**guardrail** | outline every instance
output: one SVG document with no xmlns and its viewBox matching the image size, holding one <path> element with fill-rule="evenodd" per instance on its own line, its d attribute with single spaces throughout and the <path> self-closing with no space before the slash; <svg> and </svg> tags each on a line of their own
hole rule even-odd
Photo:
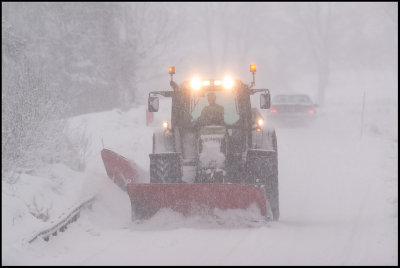
<svg viewBox="0 0 400 268">
<path fill-rule="evenodd" d="M 50 222 L 51 225 L 52 226 L 38 233 L 31 238 L 28 242 L 28 243 L 32 243 L 34 241 L 39 237 L 42 237 L 45 241 L 49 241 L 50 236 L 56 236 L 59 231 L 63 233 L 66 229 L 68 224 L 69 224 L 76 221 L 80 216 L 80 214 L 81 210 L 87 207 L 91 208 L 93 202 L 94 202 L 95 198 L 94 196 L 82 202 L 75 206 L 72 206 L 69 210 L 69 211 L 62 214 L 58 217 L 58 221 L 54 224 L 54 220 Z"/>
</svg>

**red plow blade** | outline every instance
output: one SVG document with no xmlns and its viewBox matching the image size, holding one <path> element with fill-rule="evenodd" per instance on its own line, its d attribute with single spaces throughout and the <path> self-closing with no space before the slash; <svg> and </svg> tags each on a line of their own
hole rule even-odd
<svg viewBox="0 0 400 268">
<path fill-rule="evenodd" d="M 185 215 L 200 212 L 205 212 L 208 214 L 213 214 L 213 210 L 217 208 L 222 210 L 233 209 L 247 209 L 254 203 L 259 207 L 261 216 L 266 216 L 269 212 L 263 192 L 257 187 L 252 185 L 236 184 L 222 184 L 218 183 L 206 184 L 196 183 L 192 184 L 178 183 L 137 183 L 139 178 L 139 170 L 137 166 L 124 157 L 108 149 L 102 149 L 101 154 L 108 176 L 118 185 L 123 189 L 127 191 L 131 201 L 132 211 L 132 219 L 145 219 L 151 217 L 158 211 L 163 208 L 170 208 Z"/>
<path fill-rule="evenodd" d="M 126 191 L 126 184 L 131 183 L 137 182 L 139 177 L 138 168 L 134 164 L 124 157 L 112 151 L 107 149 L 102 149 L 101 154 L 104 164 L 108 177 L 114 181 L 119 187 Z"/>
<path fill-rule="evenodd" d="M 261 215 L 266 216 L 267 212 L 266 201 L 261 190 L 255 186 L 236 184 L 143 184 L 131 183 L 127 185 L 127 191 L 131 200 L 132 208 L 132 219 L 139 219 L 148 218 L 152 216 L 159 210 L 163 208 L 170 208 L 185 215 L 190 214 L 198 209 L 206 210 L 209 214 L 215 207 L 223 210 L 230 209 L 246 209 L 255 202 L 260 209 Z"/>
</svg>

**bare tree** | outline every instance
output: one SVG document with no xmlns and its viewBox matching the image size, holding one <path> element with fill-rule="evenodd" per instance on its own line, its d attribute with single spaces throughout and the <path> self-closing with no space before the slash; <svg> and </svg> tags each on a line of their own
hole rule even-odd
<svg viewBox="0 0 400 268">
<path fill-rule="evenodd" d="M 46 76 L 36 62 L 27 57 L 26 42 L 15 34 L 12 27 L 5 21 L 3 21 L 2 30 L 2 79 L 2 177 L 7 180 L 9 174 L 18 170 L 23 171 L 33 170 L 45 163 L 65 162 L 70 160 L 65 157 L 69 149 L 66 145 L 62 150 L 58 150 L 63 144 L 65 122 L 62 118 L 66 110 L 65 104 L 59 99 L 58 92 L 49 85 Z"/>
<path fill-rule="evenodd" d="M 329 81 L 331 57 L 331 30 L 332 26 L 331 24 L 332 12 L 331 3 L 328 2 L 324 3 L 306 3 L 296 4 L 295 9 L 300 22 L 303 26 L 306 32 L 314 61 L 315 60 L 318 77 L 318 81 L 317 85 L 318 89 L 318 102 L 323 105 L 325 98 L 325 94 Z"/>
<path fill-rule="evenodd" d="M 156 64 L 170 47 L 174 44 L 178 22 L 172 16 L 166 5 L 162 3 L 120 3 L 115 19 L 115 28 L 118 29 L 118 35 L 114 41 L 113 39 L 114 47 L 111 46 L 107 56 L 109 64 L 113 67 L 107 70 L 112 74 L 113 80 L 116 86 L 116 91 L 119 97 L 120 104 L 123 109 L 129 108 L 135 100 L 137 93 L 140 89 L 136 86 L 139 82 L 148 80 L 158 75 L 153 72 L 145 72 L 148 66 Z"/>
</svg>

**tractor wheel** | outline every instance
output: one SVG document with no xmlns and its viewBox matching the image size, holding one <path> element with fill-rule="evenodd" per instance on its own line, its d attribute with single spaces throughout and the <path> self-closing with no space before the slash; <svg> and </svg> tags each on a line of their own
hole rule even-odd
<svg viewBox="0 0 400 268">
<path fill-rule="evenodd" d="M 158 154 L 150 154 L 150 183 L 178 183 L 182 182 L 182 162 L 180 153 L 162 153 Z"/>
<path fill-rule="evenodd" d="M 256 150 L 252 149 L 248 150 L 247 159 L 247 163 L 246 168 L 248 176 L 247 182 L 251 184 L 262 185 L 265 192 L 265 196 L 270 205 L 272 212 L 274 221 L 279 220 L 280 213 L 279 212 L 279 196 L 278 173 L 278 166 L 277 151 L 272 151 Z"/>
<path fill-rule="evenodd" d="M 279 209 L 279 196 L 278 173 L 278 169 L 277 154 L 275 153 L 276 154 L 272 157 L 267 159 L 266 163 L 267 169 L 265 187 L 266 195 L 270 203 L 272 211 L 274 221 L 278 221 L 279 219 L 280 214 Z"/>
</svg>

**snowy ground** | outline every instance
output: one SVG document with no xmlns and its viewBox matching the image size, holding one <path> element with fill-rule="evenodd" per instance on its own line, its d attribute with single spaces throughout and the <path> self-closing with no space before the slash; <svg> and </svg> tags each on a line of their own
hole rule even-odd
<svg viewBox="0 0 400 268">
<path fill-rule="evenodd" d="M 320 110 L 318 121 L 311 127 L 277 127 L 279 158 L 280 205 L 281 219 L 268 225 L 252 224 L 235 220 L 237 211 L 226 212 L 224 216 L 233 220 L 222 225 L 209 218 L 192 217 L 186 218 L 169 210 L 162 210 L 150 220 L 139 225 L 130 222 L 130 204 L 128 196 L 107 178 L 100 155 L 103 141 L 105 147 L 116 151 L 139 164 L 144 170 L 148 170 L 152 131 L 161 119 L 160 114 L 152 127 L 145 127 L 145 106 L 137 107 L 124 114 L 116 110 L 108 112 L 86 115 L 72 119 L 73 125 L 85 124 L 88 132 L 93 134 L 87 169 L 83 175 L 65 170 L 63 166 L 54 166 L 45 174 L 53 174 L 53 182 L 44 182 L 35 189 L 25 189 L 22 182 L 14 186 L 2 183 L 2 265 L 398 265 L 398 104 L 396 100 L 383 100 L 376 103 L 367 102 L 363 135 L 361 139 L 361 97 L 354 102 L 342 103 L 333 100 Z M 70 225 L 66 232 L 47 242 L 38 240 L 31 244 L 24 243 L 24 237 L 46 225 L 30 218 L 24 205 L 28 200 L 21 200 L 22 193 L 33 193 L 44 198 L 36 201 L 46 203 L 46 193 L 53 201 L 50 216 L 55 215 L 64 207 L 90 194 L 96 194 L 97 200 L 92 210 L 86 210 L 78 221 Z M 33 185 L 28 178 L 23 179 L 27 186 Z M 61 191 L 58 195 L 54 189 Z"/>
</svg>

